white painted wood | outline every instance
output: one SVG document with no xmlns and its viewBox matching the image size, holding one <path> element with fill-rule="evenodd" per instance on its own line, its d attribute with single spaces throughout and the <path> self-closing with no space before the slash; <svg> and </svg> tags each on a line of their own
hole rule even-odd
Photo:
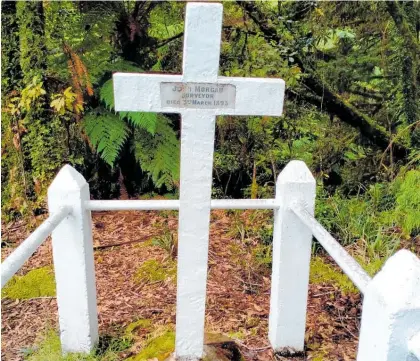
<svg viewBox="0 0 420 361">
<path fill-rule="evenodd" d="M 60 337 L 63 352 L 88 352 L 92 350 L 98 340 L 98 327 L 93 249 L 90 211 L 86 210 L 84 206 L 86 201 L 90 199 L 88 185 L 84 178 L 73 168 L 69 165 L 65 165 L 60 171 L 48 189 L 48 204 L 50 213 L 55 214 L 63 205 L 71 208 L 71 213 L 52 232 L 53 255 L 57 294 L 57 299 L 60 329 Z"/>
<path fill-rule="evenodd" d="M 222 4 L 189 3 L 186 8 L 184 36 L 183 73 L 183 82 L 216 82 L 218 74 L 219 64 L 220 45 L 223 8 Z"/>
<path fill-rule="evenodd" d="M 187 3 L 184 37 L 183 75 L 129 74 L 113 74 L 115 109 L 119 111 L 141 111 L 182 113 L 181 134 L 181 166 L 179 232 L 176 343 L 176 358 L 197 359 L 203 357 L 204 320 L 207 267 L 209 222 L 215 123 L 215 116 L 223 114 L 242 115 L 268 115 L 277 116 L 282 114 L 284 91 L 284 81 L 280 79 L 247 79 L 218 77 L 222 17 L 223 5 L 214 3 Z M 161 87 L 162 83 L 207 83 L 212 87 L 222 84 L 230 84 L 230 91 L 235 91 L 234 107 L 229 99 L 229 107 L 216 107 L 212 104 L 211 109 L 192 109 L 162 106 L 168 95 L 167 89 Z M 163 88 L 163 99 L 161 92 Z"/>
<path fill-rule="evenodd" d="M 389 259 L 381 270 L 373 279 L 368 286 L 364 295 L 361 327 L 357 357 L 357 361 L 403 361 L 414 360 L 414 357 L 410 356 L 411 351 L 409 343 L 412 338 L 420 332 L 420 260 L 413 254 L 406 250 L 401 250 Z"/>
<path fill-rule="evenodd" d="M 203 356 L 204 326 L 206 291 L 208 249 L 213 156 L 215 123 L 215 116 L 191 110 L 190 112 L 183 112 L 181 142 L 181 172 L 178 249 L 176 335 L 176 346 L 175 351 L 178 358 L 191 358 L 198 359 Z"/>
<path fill-rule="evenodd" d="M 214 115 L 257 115 L 278 116 L 282 114 L 285 85 L 283 79 L 217 77 L 217 84 L 232 84 L 236 86 L 236 101 L 234 109 L 224 108 L 218 108 L 205 110 Z M 160 94 L 160 84 L 163 82 L 183 82 L 182 75 L 147 74 L 123 73 L 115 73 L 113 76 L 114 87 L 115 109 L 118 111 L 136 111 L 157 112 L 178 113 L 182 114 L 182 110 L 177 107 L 168 107 L 162 108 Z"/>
<path fill-rule="evenodd" d="M 269 340 L 275 352 L 302 352 L 304 348 L 304 342 L 310 259 L 311 253 L 311 243 L 312 235 L 310 230 L 304 226 L 291 209 L 296 203 L 304 203 L 309 213 L 313 214 L 314 208 L 316 186 L 315 179 L 303 161 L 291 161 L 279 175 L 276 186 L 276 198 L 280 204 L 280 208 L 274 212 L 273 246 L 273 256 L 269 324 Z"/>
<path fill-rule="evenodd" d="M 136 210 L 140 210 L 148 211 L 155 210 L 159 211 L 164 210 L 179 210 L 179 200 L 90 200 L 86 202 L 86 209 L 93 211 L 115 211 Z"/>
<path fill-rule="evenodd" d="M 93 211 L 108 211 L 137 210 L 179 210 L 179 200 L 88 200 L 85 205 L 86 209 Z M 210 201 L 210 209 L 275 209 L 279 208 L 279 204 L 277 200 L 273 199 L 216 199 Z"/>
<path fill-rule="evenodd" d="M 412 357 L 412 361 L 418 360 L 420 360 L 420 332 L 419 332 L 409 340 L 408 344 L 408 348 L 411 353 Z"/>
<path fill-rule="evenodd" d="M 51 233 L 56 226 L 69 214 L 71 208 L 65 207 L 60 207 L 58 211 L 52 214 L 24 241 L 1 263 L 1 289 L 5 285 L 39 247 Z"/>
<path fill-rule="evenodd" d="M 306 209 L 302 204 L 295 204 L 292 208 L 293 211 L 299 218 L 311 231 L 314 236 L 344 272 L 353 282 L 361 292 L 364 294 L 367 287 L 371 280 L 371 278 L 358 263 L 331 235 Z"/>
</svg>

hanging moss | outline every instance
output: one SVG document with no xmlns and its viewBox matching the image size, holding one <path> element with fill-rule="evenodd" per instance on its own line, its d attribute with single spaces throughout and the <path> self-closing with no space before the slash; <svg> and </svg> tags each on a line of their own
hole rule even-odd
<svg viewBox="0 0 420 361">
<path fill-rule="evenodd" d="M 14 276 L 6 285 L 2 290 L 2 298 L 21 299 L 28 299 L 38 297 L 51 297 L 56 295 L 55 278 L 52 270 L 49 266 L 32 270 L 23 276 Z"/>
</svg>

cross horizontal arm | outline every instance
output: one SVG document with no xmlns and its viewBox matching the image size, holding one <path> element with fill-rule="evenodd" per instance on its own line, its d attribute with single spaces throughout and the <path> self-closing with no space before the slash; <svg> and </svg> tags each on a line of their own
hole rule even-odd
<svg viewBox="0 0 420 361">
<path fill-rule="evenodd" d="M 257 115 L 278 116 L 282 114 L 285 85 L 283 79 L 251 78 L 227 77 L 218 77 L 216 82 L 208 85 L 228 84 L 233 85 L 236 89 L 236 96 L 234 108 L 224 108 L 206 109 L 206 111 L 215 115 Z M 127 73 L 115 73 L 113 77 L 114 83 L 115 111 L 136 111 L 153 112 L 182 113 L 182 108 L 176 107 L 162 107 L 161 101 L 160 88 L 160 83 L 182 83 L 183 79 L 182 75 L 145 74 Z"/>
<path fill-rule="evenodd" d="M 113 78 L 115 109 L 117 111 L 133 111 L 156 112 L 163 112 L 161 105 L 160 88 L 160 84 L 163 82 L 182 82 L 182 75 L 152 74 L 124 73 L 114 73 Z M 167 113 L 179 113 L 179 109 L 173 111 L 168 110 Z"/>
</svg>

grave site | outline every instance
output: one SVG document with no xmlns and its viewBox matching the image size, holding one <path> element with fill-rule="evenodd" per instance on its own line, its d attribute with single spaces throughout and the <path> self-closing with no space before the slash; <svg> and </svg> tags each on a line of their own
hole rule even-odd
<svg viewBox="0 0 420 361">
<path fill-rule="evenodd" d="M 2 359 L 14 361 L 87 361 L 302 360 L 420 361 L 420 210 L 419 133 L 416 74 L 408 83 L 400 78 L 417 72 L 418 37 L 413 36 L 411 11 L 420 9 L 416 3 L 373 3 L 359 4 L 296 2 L 2 2 L 3 103 L 2 142 L 2 252 Z M 375 66 L 353 62 L 363 47 L 385 49 Z M 370 11 L 377 11 L 376 24 L 368 29 Z M 402 38 L 393 44 L 388 35 Z M 402 56 L 402 65 L 392 58 Z M 394 95 L 383 93 L 392 87 Z"/>
</svg>

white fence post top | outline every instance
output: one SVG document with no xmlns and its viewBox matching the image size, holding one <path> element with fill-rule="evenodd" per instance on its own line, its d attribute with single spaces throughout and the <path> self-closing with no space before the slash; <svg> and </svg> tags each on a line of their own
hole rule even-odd
<svg viewBox="0 0 420 361">
<path fill-rule="evenodd" d="M 420 309 L 420 260 L 414 254 L 407 250 L 400 250 L 387 261 L 381 271 L 376 275 L 368 286 L 368 289 L 372 287 L 379 291 L 378 295 L 383 298 L 387 305 L 388 310 L 393 310 L 397 311 L 403 309 Z"/>
<path fill-rule="evenodd" d="M 61 169 L 56 176 L 48 189 L 48 193 L 55 192 L 53 191 L 59 190 L 62 192 L 64 188 L 69 191 L 78 190 L 87 185 L 87 183 L 83 176 L 78 172 L 70 165 L 66 164 Z"/>
<path fill-rule="evenodd" d="M 292 183 L 315 183 L 315 179 L 307 166 L 303 161 L 297 160 L 291 160 L 281 172 L 278 177 L 277 184 Z"/>
</svg>

